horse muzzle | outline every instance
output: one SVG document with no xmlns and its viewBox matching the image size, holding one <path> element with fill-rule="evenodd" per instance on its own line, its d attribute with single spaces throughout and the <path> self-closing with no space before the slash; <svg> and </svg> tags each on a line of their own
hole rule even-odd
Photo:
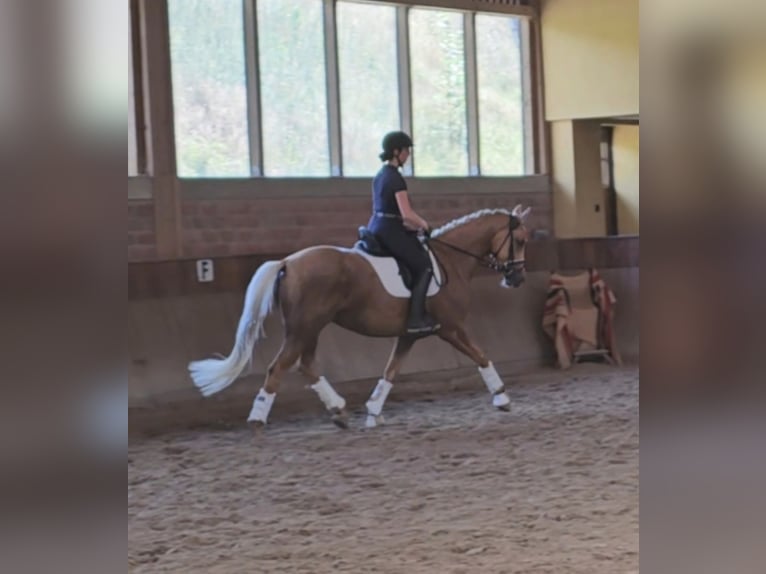
<svg viewBox="0 0 766 574">
<path fill-rule="evenodd" d="M 500 285 L 507 288 L 511 287 L 518 288 L 525 280 L 525 259 L 510 260 L 501 264 L 492 256 L 490 256 L 490 268 L 502 274 L 503 278 Z"/>
<path fill-rule="evenodd" d="M 503 287 L 509 287 L 518 288 L 524 283 L 525 279 L 525 269 L 514 266 L 507 272 L 503 273 Z"/>
</svg>

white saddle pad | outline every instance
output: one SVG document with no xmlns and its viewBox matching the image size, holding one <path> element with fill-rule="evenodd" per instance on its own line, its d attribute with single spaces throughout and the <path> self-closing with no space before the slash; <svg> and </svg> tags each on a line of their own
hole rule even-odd
<svg viewBox="0 0 766 574">
<path fill-rule="evenodd" d="M 399 298 L 410 298 L 412 292 L 405 285 L 399 272 L 399 268 L 397 263 L 393 257 L 384 257 L 372 256 L 365 252 L 358 249 L 347 250 L 360 256 L 367 260 L 376 272 L 384 288 L 391 296 Z M 439 285 L 442 283 L 441 271 L 437 263 L 433 253 L 429 250 L 432 266 L 434 273 L 426 296 L 430 297 L 438 293 L 440 289 Z"/>
</svg>

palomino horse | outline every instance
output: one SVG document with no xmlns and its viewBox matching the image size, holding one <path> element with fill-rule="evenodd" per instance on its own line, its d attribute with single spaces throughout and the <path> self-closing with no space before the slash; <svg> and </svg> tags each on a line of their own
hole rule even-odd
<svg viewBox="0 0 766 574">
<path fill-rule="evenodd" d="M 312 382 L 312 386 L 338 426 L 347 427 L 346 402 L 315 369 L 315 356 L 318 338 L 323 328 L 332 322 L 360 334 L 376 337 L 398 337 L 384 372 L 367 403 L 367 427 L 380 424 L 383 406 L 404 359 L 420 335 L 406 335 L 405 325 L 408 312 L 408 299 L 389 295 L 371 264 L 355 250 L 329 246 L 306 248 L 280 261 L 266 262 L 257 270 L 248 287 L 233 349 L 225 359 L 209 359 L 190 363 L 189 369 L 194 382 L 205 397 L 220 391 L 233 382 L 250 362 L 253 348 L 261 334 L 264 320 L 276 305 L 281 310 L 284 338 L 281 348 L 269 367 L 265 382 L 255 399 L 248 421 L 257 425 L 265 424 L 284 373 L 300 360 L 299 371 Z M 532 208 L 523 210 L 518 206 L 512 211 L 501 209 L 478 211 L 455 220 L 434 231 L 429 243 L 442 271 L 442 283 L 439 291 L 427 300 L 428 311 L 442 324 L 436 335 L 472 359 L 477 365 L 496 408 L 509 411 L 510 401 L 502 381 L 491 362 L 469 337 L 464 327 L 470 300 L 470 281 L 481 265 L 503 274 L 502 285 L 518 287 L 525 279 L 524 256 L 528 233 L 523 223 Z"/>
</svg>

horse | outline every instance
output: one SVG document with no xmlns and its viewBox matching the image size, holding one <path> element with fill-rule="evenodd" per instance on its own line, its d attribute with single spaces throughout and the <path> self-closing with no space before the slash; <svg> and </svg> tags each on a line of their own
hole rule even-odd
<svg viewBox="0 0 766 574">
<path fill-rule="evenodd" d="M 471 279 L 482 266 L 500 273 L 502 287 L 519 287 L 525 280 L 525 247 L 530 234 L 524 224 L 531 210 L 518 205 L 513 209 L 484 209 L 465 215 L 434 230 L 424 242 L 430 249 L 442 282 L 437 293 L 428 297 L 427 308 L 442 326 L 437 332 L 428 334 L 408 334 L 405 328 L 409 302 L 407 296 L 393 297 L 385 288 L 368 255 L 362 252 L 361 242 L 350 248 L 323 245 L 306 248 L 278 261 L 267 261 L 257 269 L 248 286 L 233 348 L 226 358 L 192 361 L 188 367 L 193 382 L 205 397 L 221 391 L 237 379 L 251 360 L 254 346 L 262 335 L 265 318 L 277 308 L 281 313 L 284 335 L 281 347 L 268 368 L 264 384 L 257 394 L 247 421 L 257 427 L 265 425 L 284 374 L 299 361 L 298 371 L 307 378 L 337 426 L 347 429 L 349 420 L 345 400 L 315 368 L 315 357 L 319 334 L 330 322 L 365 336 L 397 338 L 383 373 L 366 404 L 367 412 L 365 424 L 369 429 L 383 423 L 383 407 L 403 362 L 417 340 L 425 336 L 437 336 L 470 358 L 476 365 L 497 409 L 510 411 L 510 399 L 493 363 L 466 333 L 465 322 L 469 311 Z"/>
</svg>

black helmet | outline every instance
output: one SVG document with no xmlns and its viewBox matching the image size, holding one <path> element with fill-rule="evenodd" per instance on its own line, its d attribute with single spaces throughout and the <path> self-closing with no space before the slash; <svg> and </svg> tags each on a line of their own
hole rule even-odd
<svg viewBox="0 0 766 574">
<path fill-rule="evenodd" d="M 380 155 L 381 160 L 387 160 L 392 159 L 394 150 L 402 150 L 413 146 L 413 142 L 409 135 L 402 131 L 388 132 L 384 137 L 382 143 L 383 152 Z"/>
</svg>

